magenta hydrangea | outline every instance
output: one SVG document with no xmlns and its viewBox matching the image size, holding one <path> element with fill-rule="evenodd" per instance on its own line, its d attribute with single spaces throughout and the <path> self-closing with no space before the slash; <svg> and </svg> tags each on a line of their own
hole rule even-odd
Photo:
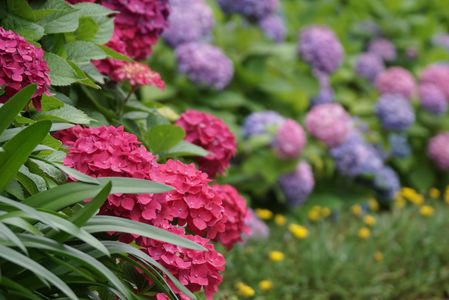
<svg viewBox="0 0 449 300">
<path fill-rule="evenodd" d="M 301 30 L 299 37 L 299 43 L 298 45 L 299 53 L 303 59 L 315 69 L 328 74 L 335 72 L 338 67 L 340 66 L 343 60 L 343 48 L 340 42 L 334 33 L 330 28 L 323 26 L 308 26 Z"/>
<path fill-rule="evenodd" d="M 381 58 L 374 54 L 370 53 L 365 53 L 359 56 L 358 55 L 355 65 L 355 70 L 357 74 L 371 82 L 375 82 L 375 80 L 379 73 L 381 73 L 385 68 L 384 64 Z"/>
<path fill-rule="evenodd" d="M 306 136 L 304 131 L 302 127 L 298 123 L 291 119 L 288 119 L 280 125 L 273 141 L 273 146 L 278 157 L 285 159 L 290 159 L 297 158 L 303 150 L 306 143 Z"/>
<path fill-rule="evenodd" d="M 425 110 L 433 114 L 439 115 L 443 114 L 447 111 L 448 107 L 448 103 L 443 92 L 434 84 L 427 83 L 425 84 L 420 84 L 419 89 L 419 99 L 422 106 Z"/>
<path fill-rule="evenodd" d="M 449 132 L 443 132 L 433 137 L 428 141 L 427 150 L 428 155 L 438 168 L 444 171 L 449 170 Z"/>
<path fill-rule="evenodd" d="M 224 172 L 229 167 L 231 158 L 236 154 L 236 140 L 234 135 L 223 121 L 213 115 L 194 110 L 189 110 L 182 114 L 176 124 L 184 129 L 186 133 L 185 140 L 202 147 L 208 151 L 208 155 L 197 159 L 200 169 L 213 177 Z"/>
<path fill-rule="evenodd" d="M 188 1 L 184 0 L 170 0 L 170 8 L 169 25 L 165 30 L 163 34 L 163 38 L 170 46 L 175 48 L 180 45 L 185 43 L 201 41 L 204 38 L 210 35 L 215 22 L 212 10 L 204 0 L 192 0 Z"/>
<path fill-rule="evenodd" d="M 420 77 L 420 83 L 425 84 L 432 84 L 439 88 L 444 95 L 447 102 L 449 102 L 449 66 L 443 65 L 434 64 L 427 67 L 421 72 Z"/>
<path fill-rule="evenodd" d="M 251 20 L 259 20 L 263 18 L 276 12 L 279 4 L 279 0 L 218 0 L 218 3 L 223 11 L 228 14 L 236 13 L 241 15 Z"/>
<path fill-rule="evenodd" d="M 372 41 L 369 43 L 367 51 L 377 56 L 384 61 L 388 62 L 396 59 L 396 50 L 394 44 L 390 41 L 386 39 L 382 38 L 378 38 Z"/>
<path fill-rule="evenodd" d="M 281 188 L 289 204 L 293 206 L 297 206 L 303 204 L 313 189 L 315 184 L 315 182 L 312 170 L 310 166 L 307 162 L 301 161 L 293 172 L 280 176 L 278 181 Z"/>
<path fill-rule="evenodd" d="M 413 97 L 416 91 L 416 83 L 414 78 L 412 74 L 407 70 L 401 67 L 392 67 L 387 69 L 378 75 L 376 79 L 376 86 L 378 90 L 381 94 L 397 94 L 409 99 Z"/>
<path fill-rule="evenodd" d="M 205 86 L 219 90 L 223 89 L 231 82 L 234 72 L 234 67 L 232 61 L 224 54 L 222 50 L 214 46 L 208 44 L 195 42 L 193 43 L 183 44 L 176 49 L 176 57 L 179 71 L 187 76 L 190 80 L 196 84 Z"/>
<path fill-rule="evenodd" d="M 275 14 L 267 16 L 259 21 L 259 25 L 260 27 L 267 37 L 277 43 L 280 43 L 284 41 L 287 31 L 287 29 L 284 21 L 282 17 L 276 14 Z"/>
<path fill-rule="evenodd" d="M 351 127 L 351 118 L 342 106 L 336 103 L 331 103 L 329 104 L 316 105 L 307 114 L 305 123 L 308 131 L 316 138 L 328 146 L 331 147 L 337 146 L 343 142 L 349 134 Z"/>
<path fill-rule="evenodd" d="M 4 103 L 19 91 L 30 84 L 37 84 L 37 89 L 32 99 L 33 104 L 37 110 L 41 110 L 41 98 L 43 94 L 48 94 L 48 89 L 50 85 L 49 69 L 44 57 L 44 51 L 25 40 L 25 39 L 12 31 L 6 30 L 0 26 L 0 91 L 3 90 L 3 94 L 0 95 L 0 103 Z"/>
</svg>

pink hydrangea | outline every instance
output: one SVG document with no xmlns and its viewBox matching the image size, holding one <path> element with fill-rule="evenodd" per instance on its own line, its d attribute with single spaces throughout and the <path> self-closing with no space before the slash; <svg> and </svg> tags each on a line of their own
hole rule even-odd
<svg viewBox="0 0 449 300">
<path fill-rule="evenodd" d="M 298 157 L 304 148 L 306 142 L 306 138 L 305 133 L 303 129 L 298 123 L 291 119 L 287 119 L 279 128 L 274 139 L 273 145 L 276 152 L 279 157 L 285 159 Z"/>
<path fill-rule="evenodd" d="M 85 2 L 93 3 L 97 1 L 95 0 L 67 0 L 69 3 L 74 4 Z"/>
<path fill-rule="evenodd" d="M 423 84 L 432 84 L 439 88 L 443 93 L 447 102 L 448 101 L 449 103 L 449 66 L 443 65 L 438 65 L 434 64 L 436 65 L 431 65 L 425 68 L 421 73 L 420 78 L 420 82 Z"/>
<path fill-rule="evenodd" d="M 245 224 L 245 220 L 248 213 L 248 209 L 245 200 L 232 185 L 217 185 L 212 186 L 213 190 L 217 196 L 221 198 L 224 207 L 223 220 L 225 227 L 223 232 L 218 233 L 215 239 L 223 245 L 230 251 L 236 242 L 242 241 L 242 234 L 249 234 L 250 232 L 249 227 Z"/>
<path fill-rule="evenodd" d="M 32 99 L 33 104 L 37 110 L 41 110 L 41 96 L 48 93 L 48 87 L 50 86 L 49 69 L 44 57 L 44 51 L 25 40 L 25 39 L 12 31 L 6 30 L 0 26 L 0 90 L 3 89 L 3 93 L 0 97 L 0 103 L 4 103 L 15 94 L 26 86 L 33 83 L 37 85 L 37 89 Z"/>
<path fill-rule="evenodd" d="M 149 68 L 147 65 L 135 62 L 128 62 L 123 64 L 119 67 L 111 74 L 111 78 L 113 81 L 120 82 L 125 81 L 129 82 L 132 87 L 135 87 L 149 85 L 157 87 L 164 90 L 165 84 L 160 75 Z"/>
<path fill-rule="evenodd" d="M 314 106 L 308 113 L 306 117 L 306 128 L 313 136 L 325 144 L 330 147 L 334 147 L 344 142 L 351 129 L 351 120 L 349 115 L 341 105 L 336 103 L 332 103 L 328 104 L 325 104 Z"/>
<path fill-rule="evenodd" d="M 217 196 L 209 185 L 210 180 L 206 174 L 196 169 L 194 164 L 185 164 L 179 161 L 169 160 L 166 163 L 161 165 L 153 170 L 151 177 L 154 181 L 166 184 L 175 188 L 175 190 L 170 192 L 154 195 L 156 202 L 165 203 L 161 213 L 156 217 L 170 222 L 175 221 L 182 226 L 186 225 L 188 229 L 197 234 L 206 236 L 212 239 L 216 238 L 217 234 L 225 230 L 225 226 L 223 220 L 223 214 L 224 210 L 221 198 Z M 156 226 L 163 226 L 164 224 L 157 223 Z"/>
<path fill-rule="evenodd" d="M 401 95 L 408 99 L 411 99 L 415 93 L 416 89 L 416 84 L 414 79 L 411 73 L 407 70 L 401 67 L 391 67 L 382 72 L 377 76 L 376 81 L 376 86 L 381 94 L 396 94 Z"/>
<path fill-rule="evenodd" d="M 208 151 L 208 155 L 197 159 L 200 169 L 207 173 L 212 177 L 214 177 L 218 174 L 222 174 L 229 166 L 231 158 L 236 154 L 236 140 L 234 135 L 223 121 L 212 115 L 194 110 L 189 110 L 183 113 L 177 123 L 181 127 L 186 131 L 186 139 L 187 141 L 202 147 Z"/>
<path fill-rule="evenodd" d="M 428 143 L 427 151 L 429 156 L 440 170 L 446 171 L 449 170 L 449 132 L 445 132 L 437 135 L 431 138 Z"/>
<path fill-rule="evenodd" d="M 218 290 L 219 285 L 222 281 L 222 272 L 224 271 L 226 262 L 224 256 L 215 250 L 214 246 L 206 239 L 199 236 L 186 235 L 183 228 L 171 226 L 165 229 L 180 236 L 188 239 L 206 248 L 208 251 L 198 251 L 186 249 L 175 245 L 141 237 L 136 240 L 137 244 L 142 247 L 144 251 L 154 259 L 165 267 L 187 288 L 192 292 L 196 292 L 203 289 L 208 300 L 212 300 L 214 295 Z M 169 281 L 168 281 L 172 289 L 178 293 L 180 293 L 178 289 Z M 160 294 L 158 299 L 166 299 Z M 190 299 L 182 294 L 182 299 Z"/>
</svg>

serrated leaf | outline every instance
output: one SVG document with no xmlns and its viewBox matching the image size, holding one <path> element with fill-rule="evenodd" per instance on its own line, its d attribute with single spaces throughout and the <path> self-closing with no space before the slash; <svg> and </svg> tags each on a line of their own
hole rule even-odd
<svg viewBox="0 0 449 300">
<path fill-rule="evenodd" d="M 7 15 L 1 22 L 2 26 L 5 28 L 13 31 L 29 40 L 34 41 L 40 40 L 44 35 L 45 31 L 43 27 L 36 23 L 17 17 L 11 15 Z"/>
<path fill-rule="evenodd" d="M 76 41 L 65 44 L 65 49 L 67 54 L 67 58 L 75 63 L 79 64 L 83 64 L 90 63 L 91 60 L 95 60 L 102 59 L 106 58 L 107 56 L 102 49 L 93 42 L 83 41 Z"/>
<path fill-rule="evenodd" d="M 73 6 L 80 12 L 78 13 L 82 16 L 97 17 L 108 16 L 114 13 L 114 11 L 104 6 L 98 4 L 90 3 L 78 3 Z"/>
<path fill-rule="evenodd" d="M 46 60 L 50 70 L 50 74 L 51 84 L 54 86 L 67 86 L 74 83 L 78 81 L 78 77 L 70 65 L 66 60 L 59 56 L 55 54 L 47 52 L 45 55 L 45 60 Z"/>
<path fill-rule="evenodd" d="M 184 138 L 185 134 L 184 130 L 181 127 L 173 125 L 156 125 L 150 129 L 150 131 L 145 134 L 145 139 L 150 147 L 152 152 L 157 153 L 162 153 L 168 150 L 176 145 Z"/>
<path fill-rule="evenodd" d="M 178 157 L 187 156 L 199 156 L 203 157 L 208 155 L 208 151 L 207 151 L 201 147 L 198 146 L 190 143 L 186 141 L 182 141 L 162 154 L 161 153 L 161 157 L 174 156 Z"/>
<path fill-rule="evenodd" d="M 83 41 L 93 41 L 95 38 L 99 30 L 99 26 L 92 18 L 88 17 L 81 17 L 79 21 L 79 26 L 75 32 L 74 31 L 73 35 L 76 40 Z"/>
<path fill-rule="evenodd" d="M 103 46 L 100 46 L 104 52 L 108 55 L 108 57 L 115 59 L 120 60 L 131 62 L 134 61 L 129 57 L 124 55 L 106 46 L 102 45 Z"/>
<path fill-rule="evenodd" d="M 45 28 L 44 29 L 46 34 L 52 34 L 61 33 L 74 32 L 79 26 L 79 13 L 77 10 L 60 12 L 52 14 L 44 19 L 39 21 L 39 25 Z"/>
<path fill-rule="evenodd" d="M 77 124 L 88 124 L 93 120 L 87 116 L 84 112 L 70 105 L 66 104 L 64 106 L 58 109 L 39 113 L 35 115 L 35 120 L 49 120 L 61 122 L 67 122 Z"/>
</svg>

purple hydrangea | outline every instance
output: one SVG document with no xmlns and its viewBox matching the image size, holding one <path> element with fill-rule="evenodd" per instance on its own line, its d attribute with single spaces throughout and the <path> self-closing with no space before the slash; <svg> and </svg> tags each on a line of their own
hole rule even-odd
<svg viewBox="0 0 449 300">
<path fill-rule="evenodd" d="M 388 62 L 388 61 L 392 61 L 396 59 L 396 50 L 394 44 L 390 41 L 386 39 L 382 38 L 377 38 L 369 43 L 367 51 L 377 56 L 381 59 Z"/>
<path fill-rule="evenodd" d="M 435 85 L 430 83 L 425 84 L 421 84 L 419 87 L 419 96 L 420 102 L 424 109 L 430 113 L 438 115 L 443 114 L 447 111 L 448 107 L 448 103 L 446 101 L 444 93 Z"/>
<path fill-rule="evenodd" d="M 276 128 L 285 121 L 285 118 L 276 112 L 272 111 L 263 111 L 261 112 L 255 112 L 251 114 L 246 118 L 242 127 L 243 135 L 245 138 L 249 138 L 253 136 L 269 133 L 269 129 L 272 127 Z"/>
<path fill-rule="evenodd" d="M 447 49 L 448 51 L 449 49 L 449 34 L 438 34 L 432 38 L 432 41 L 434 45 L 442 47 Z"/>
<path fill-rule="evenodd" d="M 400 158 L 404 158 L 410 156 L 411 152 L 411 148 L 409 144 L 406 136 L 399 134 L 391 134 L 389 137 L 389 142 L 391 150 L 391 155 L 394 157 Z"/>
<path fill-rule="evenodd" d="M 218 48 L 208 44 L 200 43 L 189 43 L 179 46 L 176 50 L 176 55 L 179 71 L 184 74 L 193 82 L 200 85 L 203 85 L 220 90 L 224 89 L 230 82 L 233 76 L 234 70 L 232 61 Z"/>
<path fill-rule="evenodd" d="M 315 69 L 328 74 L 335 72 L 336 70 L 341 64 L 343 60 L 343 48 L 340 42 L 332 30 L 324 26 L 309 26 L 301 30 L 299 37 L 299 43 L 298 45 L 299 53 L 303 59 Z"/>
<path fill-rule="evenodd" d="M 387 200 L 392 200 L 396 195 L 399 191 L 401 186 L 399 178 L 396 172 L 392 168 L 385 166 L 377 170 L 374 174 L 373 186 L 377 194 L 377 199 L 386 201 Z"/>
<path fill-rule="evenodd" d="M 311 101 L 310 106 L 313 107 L 313 106 L 323 104 L 330 103 L 334 102 L 335 98 L 334 96 L 334 92 L 330 84 L 329 77 L 329 75 L 319 71 L 315 70 L 314 69 L 314 74 L 317 79 L 318 79 L 320 88 L 319 94 L 311 98 Z"/>
<path fill-rule="evenodd" d="M 428 141 L 427 150 L 428 155 L 438 168 L 444 171 L 449 170 L 449 132 L 445 132 L 437 135 L 433 137 Z"/>
<path fill-rule="evenodd" d="M 260 219 L 257 216 L 251 208 L 250 209 L 249 207 L 247 216 L 245 220 L 245 225 L 249 227 L 250 231 L 250 233 L 249 234 L 243 233 L 243 241 L 245 242 L 250 239 L 259 240 L 264 240 L 268 238 L 269 234 L 269 227 Z"/>
<path fill-rule="evenodd" d="M 449 101 L 449 66 L 441 64 L 432 64 L 423 69 L 420 75 L 420 84 L 433 84 L 439 88 L 443 93 L 445 97 L 446 101 Z"/>
<path fill-rule="evenodd" d="M 376 111 L 378 118 L 385 129 L 392 130 L 402 131 L 407 129 L 414 123 L 415 119 L 415 114 L 411 105 L 409 101 L 403 97 L 399 95 L 391 95 L 387 94 L 380 97 L 380 98 L 376 106 Z"/>
<path fill-rule="evenodd" d="M 302 127 L 296 122 L 294 120 L 288 119 L 280 125 L 273 142 L 273 146 L 279 158 L 284 159 L 292 159 L 298 157 L 304 148 L 306 141 L 306 136 L 304 131 Z"/>
<path fill-rule="evenodd" d="M 385 68 L 383 61 L 378 56 L 371 53 L 365 53 L 357 57 L 355 68 L 357 74 L 370 81 L 374 82 L 378 74 L 382 72 Z"/>
<path fill-rule="evenodd" d="M 275 13 L 277 9 L 279 4 L 279 0 L 218 0 L 218 4 L 225 13 L 230 14 L 234 13 L 239 14 L 251 20 L 259 20 L 267 16 Z"/>
<path fill-rule="evenodd" d="M 267 37 L 277 43 L 280 43 L 284 41 L 287 30 L 283 18 L 276 14 L 275 14 L 267 16 L 259 21 L 259 25 L 260 27 Z"/>
<path fill-rule="evenodd" d="M 310 166 L 307 162 L 301 161 L 293 172 L 280 176 L 278 181 L 281 188 L 289 204 L 293 206 L 297 206 L 303 204 L 306 199 L 314 188 L 315 183 L 312 170 Z"/>
<path fill-rule="evenodd" d="M 163 34 L 163 38 L 170 46 L 175 48 L 180 45 L 186 43 L 199 41 L 210 34 L 214 25 L 214 19 L 213 12 L 204 0 L 192 0 L 188 1 L 184 0 L 170 0 L 170 5 L 171 9 L 169 19 L 169 26 L 165 30 Z"/>
<path fill-rule="evenodd" d="M 416 88 L 416 84 L 414 79 L 411 73 L 407 70 L 401 67 L 392 67 L 385 70 L 378 75 L 376 79 L 376 86 L 381 94 L 396 94 L 401 95 L 410 100 L 415 93 Z"/>
</svg>

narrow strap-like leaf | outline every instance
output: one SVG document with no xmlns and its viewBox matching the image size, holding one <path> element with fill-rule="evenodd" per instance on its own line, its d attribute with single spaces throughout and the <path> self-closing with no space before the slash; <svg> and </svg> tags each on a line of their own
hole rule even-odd
<svg viewBox="0 0 449 300">
<path fill-rule="evenodd" d="M 9 126 L 20 112 L 31 99 L 36 90 L 37 84 L 30 84 L 17 93 L 6 102 L 0 109 L 0 135 Z"/>
</svg>

